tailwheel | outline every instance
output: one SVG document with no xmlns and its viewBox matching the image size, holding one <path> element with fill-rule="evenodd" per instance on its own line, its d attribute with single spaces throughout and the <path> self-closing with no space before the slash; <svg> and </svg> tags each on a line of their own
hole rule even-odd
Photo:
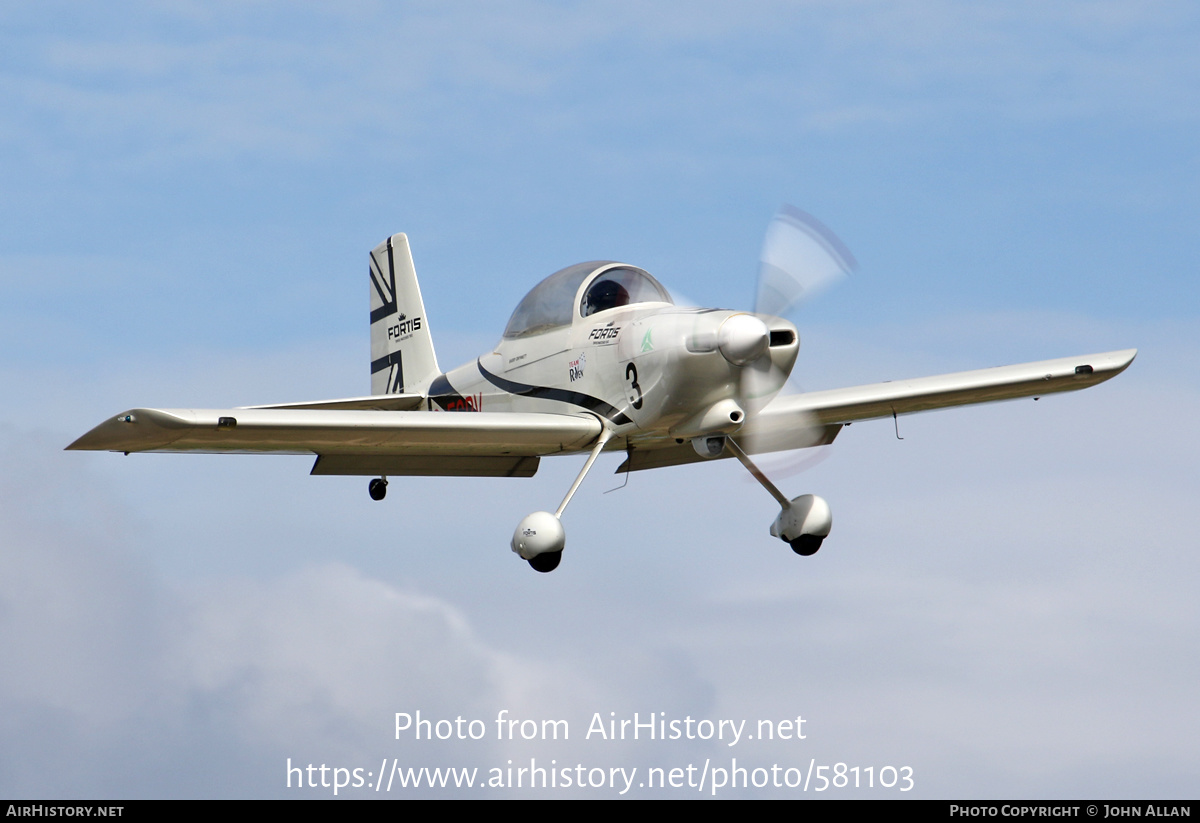
<svg viewBox="0 0 1200 823">
<path fill-rule="evenodd" d="M 388 484 L 386 478 L 381 477 L 372 479 L 369 483 L 368 488 L 369 494 L 372 499 L 379 502 L 385 498 Z"/>
<path fill-rule="evenodd" d="M 527 561 L 532 568 L 537 571 L 543 573 L 548 573 L 556 569 L 561 561 L 562 553 L 560 550 L 555 552 L 545 552 L 535 556 Z"/>
</svg>

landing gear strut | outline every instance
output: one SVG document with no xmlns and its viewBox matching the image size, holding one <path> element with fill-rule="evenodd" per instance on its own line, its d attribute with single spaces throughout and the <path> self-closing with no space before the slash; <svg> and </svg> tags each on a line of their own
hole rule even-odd
<svg viewBox="0 0 1200 823">
<path fill-rule="evenodd" d="M 376 501 L 380 501 L 384 499 L 386 495 L 387 487 L 388 483 L 385 477 L 371 479 L 368 485 L 369 496 Z"/>
<path fill-rule="evenodd" d="M 726 438 L 726 443 L 736 457 L 758 481 L 781 505 L 782 510 L 769 530 L 771 534 L 787 543 L 797 555 L 811 556 L 819 550 L 832 525 L 831 511 L 826 501 L 819 496 L 808 494 L 789 500 L 763 473 L 731 438 Z"/>
<path fill-rule="evenodd" d="M 558 567 L 565 543 L 565 534 L 560 517 L 605 445 L 612 436 L 612 431 L 605 426 L 601 432 L 585 464 L 555 513 L 542 511 L 529 514 L 519 523 L 512 537 L 511 549 L 528 562 L 531 567 L 538 572 L 547 573 Z"/>
</svg>

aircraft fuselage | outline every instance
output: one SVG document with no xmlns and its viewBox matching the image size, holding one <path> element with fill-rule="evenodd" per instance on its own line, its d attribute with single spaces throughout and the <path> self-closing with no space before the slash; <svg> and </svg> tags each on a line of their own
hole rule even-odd
<svg viewBox="0 0 1200 823">
<path fill-rule="evenodd" d="M 568 327 L 500 342 L 494 350 L 435 379 L 429 389 L 429 410 L 567 413 L 591 412 L 602 418 L 616 435 L 610 447 L 737 430 L 742 418 L 703 422 L 703 412 L 732 401 L 743 412 L 761 407 L 777 393 L 795 361 L 799 343 L 793 324 L 778 318 L 761 317 L 775 341 L 768 349 L 770 369 L 749 391 L 741 375 L 746 366 L 735 364 L 722 354 L 718 343 L 722 328 L 732 317 L 747 316 L 744 312 L 676 307 L 669 304 L 638 304 L 578 318 Z"/>
</svg>

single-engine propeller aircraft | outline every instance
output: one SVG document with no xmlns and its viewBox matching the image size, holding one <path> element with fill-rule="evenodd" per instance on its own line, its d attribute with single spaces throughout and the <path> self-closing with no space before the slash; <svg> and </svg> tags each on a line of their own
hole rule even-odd
<svg viewBox="0 0 1200 823">
<path fill-rule="evenodd" d="M 782 507 L 769 532 L 806 557 L 817 551 L 833 525 L 829 504 L 812 493 L 789 499 L 758 468 L 749 455 L 827 444 L 850 422 L 956 406 L 1078 390 L 1101 383 L 1124 370 L 1137 355 L 1134 349 L 825 391 L 780 395 L 799 353 L 797 327 L 780 316 L 798 297 L 853 267 L 853 258 L 827 229 L 801 211 L 784 206 L 767 233 L 755 312 L 681 307 L 647 271 L 620 262 L 596 261 L 569 266 L 540 281 L 519 303 L 495 349 L 445 374 L 439 368 L 406 234 L 395 234 L 370 252 L 371 396 L 229 409 L 133 409 L 109 418 L 67 448 L 132 452 L 283 453 L 316 455 L 312 475 L 370 475 L 369 496 L 382 501 L 392 475 L 533 477 L 544 455 L 587 454 L 585 463 L 556 510 L 531 513 L 517 524 L 511 549 L 541 573 L 558 567 L 566 539 L 560 517 L 602 450 L 626 452 L 618 473 L 731 457 L 738 459 Z"/>
</svg>

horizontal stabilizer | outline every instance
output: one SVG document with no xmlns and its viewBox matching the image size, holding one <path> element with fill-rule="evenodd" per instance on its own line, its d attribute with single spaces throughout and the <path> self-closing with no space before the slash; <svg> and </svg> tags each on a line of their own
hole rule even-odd
<svg viewBox="0 0 1200 823">
<path fill-rule="evenodd" d="M 419 394 L 392 394 L 318 401 L 238 407 L 244 409 L 306 409 L 402 411 L 418 409 L 424 402 L 426 398 Z"/>
</svg>

